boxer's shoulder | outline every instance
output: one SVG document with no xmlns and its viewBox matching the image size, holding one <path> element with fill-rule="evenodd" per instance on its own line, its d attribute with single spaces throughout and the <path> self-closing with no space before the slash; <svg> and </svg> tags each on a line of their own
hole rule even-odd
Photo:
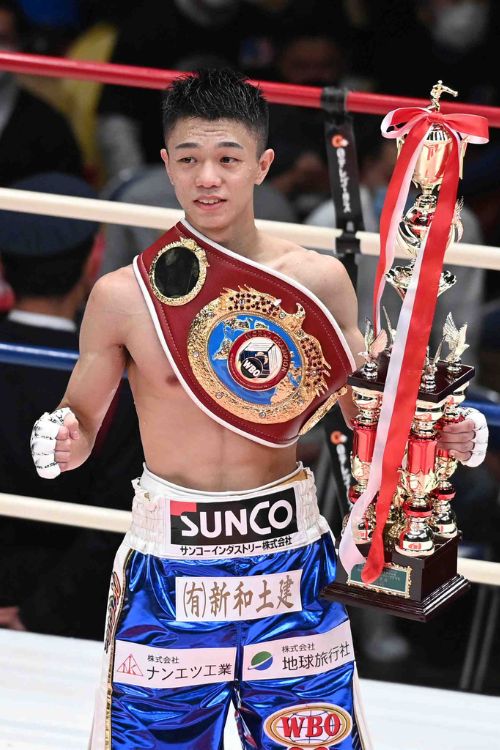
<svg viewBox="0 0 500 750">
<path fill-rule="evenodd" d="M 92 290 L 89 300 L 89 305 L 110 311 L 132 313 L 137 306 L 142 307 L 143 303 L 142 296 L 135 277 L 132 266 L 128 265 L 106 274 L 97 280 Z"/>
<path fill-rule="evenodd" d="M 288 241 L 276 240 L 270 244 L 269 248 L 273 251 L 266 262 L 273 269 L 288 276 L 307 288 L 329 307 L 339 299 L 344 297 L 344 293 L 351 289 L 351 283 L 343 265 L 339 260 L 330 255 L 323 254 L 314 250 L 310 250 Z"/>
</svg>

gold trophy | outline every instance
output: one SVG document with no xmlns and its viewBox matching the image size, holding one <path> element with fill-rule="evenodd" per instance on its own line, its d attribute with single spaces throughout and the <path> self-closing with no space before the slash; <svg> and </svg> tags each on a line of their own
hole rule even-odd
<svg viewBox="0 0 500 750">
<path fill-rule="evenodd" d="M 450 313 L 445 322 L 442 341 L 433 357 L 427 352 L 412 423 L 399 473 L 400 477 L 383 534 L 385 562 L 381 575 L 371 584 L 361 580 L 362 565 L 357 565 L 347 574 L 339 559 L 336 581 L 325 589 L 326 595 L 349 604 L 370 605 L 410 619 L 426 620 L 467 590 L 470 584 L 457 573 L 458 527 L 450 503 L 455 493 L 450 480 L 458 462 L 438 447 L 437 434 L 444 424 L 463 420 L 459 407 L 464 398 L 464 391 L 475 370 L 461 363 L 461 356 L 468 346 L 465 342 L 466 325 L 457 328 Z M 365 334 L 365 364 L 349 378 L 354 401 L 359 411 L 354 423 L 352 470 L 356 483 L 351 489 L 350 498 L 354 504 L 367 487 L 377 425 L 394 336 L 391 323 L 384 309 L 389 336 L 384 330 L 376 338 L 371 324 L 367 323 Z M 408 289 L 416 259 L 421 251 L 431 224 L 448 154 L 452 146 L 451 137 L 437 122 L 427 134 L 413 174 L 413 182 L 421 191 L 411 209 L 405 213 L 398 227 L 397 244 L 411 255 L 410 264 L 393 267 L 385 276 L 403 300 Z M 376 496 L 353 531 L 353 540 L 365 558 L 368 554 L 375 522 Z M 457 94 L 439 81 L 432 89 L 430 110 L 438 111 L 441 93 Z M 457 203 L 447 244 L 461 239 L 460 203 Z M 438 294 L 445 292 L 457 279 L 447 271 L 442 271 Z M 441 355 L 444 342 L 448 343 L 449 355 L 443 359 Z M 462 159 L 466 148 L 465 138 L 460 149 Z"/>
<path fill-rule="evenodd" d="M 396 551 L 409 556 L 427 556 L 434 552 L 433 534 L 428 522 L 432 515 L 433 506 L 430 493 L 436 487 L 435 464 L 437 439 L 435 426 L 442 414 L 439 407 L 433 409 L 433 405 L 419 399 L 408 442 L 406 460 L 407 465 L 400 473 L 402 486 L 408 498 L 403 504 L 403 512 L 406 519 L 405 527 L 396 544 Z"/>
<path fill-rule="evenodd" d="M 442 183 L 445 163 L 451 148 L 451 136 L 438 125 L 434 125 L 426 139 L 415 167 L 412 181 L 421 191 L 414 204 L 406 213 L 398 227 L 397 244 L 399 248 L 408 252 L 412 259 L 408 266 L 397 266 L 388 272 L 387 279 L 403 300 L 411 278 L 415 261 L 430 226 L 437 203 L 436 191 Z M 463 202 L 457 201 L 455 214 L 450 230 L 448 244 L 460 241 L 463 231 L 460 215 Z M 445 92 L 456 97 L 458 92 L 443 85 L 441 80 L 431 90 L 431 102 L 430 110 L 440 111 L 440 96 Z M 456 278 L 450 271 L 442 271 L 438 294 L 439 295 L 456 283 Z M 461 157 L 463 161 L 467 143 L 463 140 Z M 398 154 L 402 144 L 402 140 L 398 145 Z"/>
</svg>

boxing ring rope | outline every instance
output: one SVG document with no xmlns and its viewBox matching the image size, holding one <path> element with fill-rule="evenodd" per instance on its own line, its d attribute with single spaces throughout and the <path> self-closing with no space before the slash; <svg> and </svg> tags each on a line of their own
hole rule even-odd
<svg viewBox="0 0 500 750">
<path fill-rule="evenodd" d="M 1 188 L 0 193 L 0 208 L 74 218 L 92 219 L 97 221 L 152 228 L 164 229 L 178 221 L 183 214 L 177 210 L 97 200 L 82 199 Z M 179 71 L 87 61 L 78 61 L 62 58 L 13 52 L 0 52 L 0 69 L 17 73 L 61 78 L 65 77 L 104 83 L 162 90 L 175 78 L 181 75 Z M 321 250 L 332 250 L 332 240 L 341 235 L 342 230 L 259 220 L 258 226 L 270 234 Z M 323 89 L 317 87 L 258 81 L 253 81 L 271 103 L 317 108 L 322 106 Z M 345 91 L 345 106 L 347 111 L 371 114 L 385 114 L 389 109 L 404 106 L 427 106 L 428 102 L 422 99 Z M 463 244 L 450 246 L 447 259 L 452 264 L 496 270 L 500 270 L 500 248 Z M 461 112 L 481 115 L 488 118 L 491 127 L 500 127 L 500 108 L 443 101 L 440 106 L 444 113 L 455 110 L 459 105 Z M 356 236 L 360 241 L 362 254 L 375 255 L 379 254 L 379 242 L 377 233 L 358 232 Z"/>
<path fill-rule="evenodd" d="M 182 211 L 148 206 L 78 198 L 2 188 L 0 192 L 0 208 L 15 211 L 94 220 L 99 222 L 162 229 L 176 223 L 183 215 Z M 18 73 L 56 77 L 65 77 L 153 89 L 164 89 L 180 72 L 103 63 L 85 62 L 35 55 L 0 52 L 0 69 Z M 123 533 L 130 525 L 131 512 L 0 493 L 0 515 Z M 257 220 L 258 227 L 270 234 L 313 248 L 331 251 L 336 237 L 341 235 L 341 230 L 277 222 Z M 316 108 L 322 107 L 322 88 L 256 81 L 269 102 Z M 352 92 L 347 92 L 345 98 L 346 111 L 385 115 L 388 109 L 404 106 L 427 106 L 428 102 L 419 99 Z M 500 271 L 500 248 L 462 244 L 454 244 L 447 251 L 447 261 L 456 265 L 471 266 Z M 41 360 L 39 347 L 21 347 L 23 352 L 13 352 L 14 347 L 0 344 L 0 362 L 14 356 L 31 359 L 30 364 L 69 370 L 77 357 L 76 353 L 46 350 Z M 459 558 L 458 570 L 472 582 L 500 587 L 500 563 Z M 500 127 L 500 108 L 442 102 L 443 113 L 459 109 L 465 113 L 480 114 L 487 117 L 492 127 Z M 358 232 L 362 254 L 375 255 L 379 254 L 379 234 Z"/>
<path fill-rule="evenodd" d="M 117 64 L 85 61 L 76 61 L 65 58 L 10 52 L 0 52 L 0 69 L 23 74 L 60 78 L 65 77 L 74 79 L 160 90 L 165 88 L 172 80 L 180 75 L 180 71 L 166 70 Z M 345 106 L 347 111 L 368 114 L 384 115 L 391 109 L 414 106 L 423 107 L 429 106 L 427 100 L 417 98 L 349 91 L 345 94 Z M 251 81 L 258 86 L 269 102 L 273 103 L 315 108 L 322 108 L 323 90 L 318 87 L 259 81 Z M 489 106 L 442 101 L 441 108 L 442 113 L 455 112 L 458 106 L 462 113 L 482 115 L 488 119 L 491 127 L 500 127 L 500 108 Z"/>
<path fill-rule="evenodd" d="M 0 342 L 0 362 L 8 364 L 17 364 L 42 367 L 46 369 L 54 369 L 59 370 L 72 371 L 78 359 L 78 353 L 70 350 L 52 349 L 48 347 L 20 345 Z"/>
<path fill-rule="evenodd" d="M 22 496 L 6 493 L 0 493 L 0 515 L 28 520 L 46 522 L 98 530 L 125 533 L 131 525 L 131 512 L 127 511 L 67 502 Z"/>
<path fill-rule="evenodd" d="M 0 515 L 38 521 L 123 533 L 129 528 L 131 520 L 131 512 L 112 509 L 16 495 L 5 493 L 0 493 Z M 458 572 L 466 577 L 473 583 L 496 586 L 500 586 L 500 563 L 464 558 L 458 558 Z"/>
<path fill-rule="evenodd" d="M 90 199 L 54 194 L 49 194 L 5 188 L 0 188 L 0 209 L 72 218 L 92 220 L 99 222 L 160 229 L 164 231 L 185 215 L 181 210 L 95 199 Z M 256 220 L 257 227 L 271 235 L 308 247 L 331 251 L 335 239 L 341 235 L 342 231 L 338 229 L 264 220 Z M 446 256 L 447 262 L 457 265 L 496 270 L 500 270 L 500 248 L 462 243 L 451 244 Z M 379 237 L 378 233 L 358 232 L 362 254 L 374 256 L 379 254 Z M 396 257 L 408 258 L 396 248 Z"/>
<path fill-rule="evenodd" d="M 31 366 L 66 371 L 72 371 L 79 356 L 78 352 L 61 349 L 56 349 L 40 346 L 30 346 L 0 342 L 0 363 Z M 500 413 L 499 404 L 466 400 L 463 405 L 480 410 L 485 416 L 490 427 L 500 428 Z"/>
</svg>

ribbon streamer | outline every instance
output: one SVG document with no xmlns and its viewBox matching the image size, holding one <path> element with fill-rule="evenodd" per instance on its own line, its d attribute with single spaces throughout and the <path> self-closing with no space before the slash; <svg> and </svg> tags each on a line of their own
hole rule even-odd
<svg viewBox="0 0 500 750">
<path fill-rule="evenodd" d="M 382 134 L 388 138 L 406 138 L 390 182 L 381 218 L 381 250 L 374 288 L 374 323 L 377 333 L 380 329 L 380 302 L 385 282 L 385 275 L 393 261 L 397 230 L 421 147 L 432 127 L 437 124 L 451 137 L 451 150 L 445 163 L 443 179 L 430 229 L 415 263 L 413 274 L 401 311 L 387 374 L 381 411 L 367 489 L 356 502 L 340 545 L 340 558 L 345 569 L 350 572 L 354 564 L 365 561 L 353 541 L 353 528 L 360 520 L 378 492 L 375 527 L 368 559 L 362 573 L 363 582 L 370 583 L 377 579 L 382 571 L 384 562 L 383 531 L 398 480 L 398 476 L 413 418 L 438 293 L 440 274 L 454 214 L 460 167 L 460 138 L 466 137 L 472 143 L 486 143 L 489 137 L 486 118 L 461 114 L 443 115 L 438 112 L 417 108 L 402 108 L 389 113 L 382 123 Z"/>
</svg>

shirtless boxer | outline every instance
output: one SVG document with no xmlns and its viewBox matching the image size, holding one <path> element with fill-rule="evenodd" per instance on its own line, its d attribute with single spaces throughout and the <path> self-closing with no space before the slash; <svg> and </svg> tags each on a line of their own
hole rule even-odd
<svg viewBox="0 0 500 750">
<path fill-rule="evenodd" d="M 160 152 L 186 218 L 130 265 L 101 278 L 92 290 L 81 329 L 80 357 L 58 410 L 38 421 L 32 442 L 39 471 L 49 476 L 75 468 L 86 460 L 123 372 L 126 368 L 139 417 L 146 467 L 136 486 L 132 525 L 118 553 L 113 571 L 106 628 L 103 678 L 94 721 L 92 750 L 134 750 L 138 748 L 220 750 L 229 703 L 234 702 L 243 748 L 319 747 L 345 750 L 369 747 L 356 704 L 353 650 L 345 608 L 318 598 L 322 587 L 335 576 L 335 554 L 327 524 L 318 512 L 312 475 L 295 462 L 299 428 L 337 398 L 363 342 L 358 326 L 355 294 L 340 261 L 261 233 L 254 224 L 253 187 L 264 180 L 273 160 L 273 151 L 266 148 L 267 106 L 257 90 L 229 71 L 209 71 L 176 80 L 164 95 L 165 148 Z M 474 448 L 474 426 L 469 420 L 451 427 L 442 444 L 466 460 Z M 354 415 L 349 394 L 340 397 L 347 420 Z"/>
</svg>

